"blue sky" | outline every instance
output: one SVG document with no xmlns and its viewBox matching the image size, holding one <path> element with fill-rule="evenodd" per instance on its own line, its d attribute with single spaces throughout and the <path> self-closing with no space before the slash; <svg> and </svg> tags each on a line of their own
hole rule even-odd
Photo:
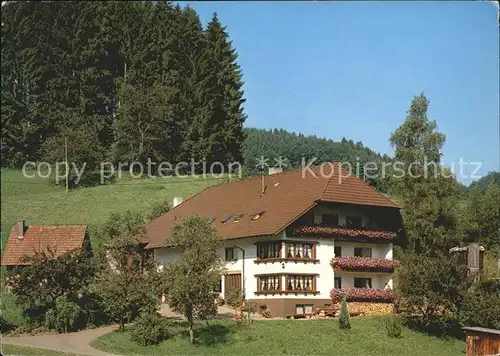
<svg viewBox="0 0 500 356">
<path fill-rule="evenodd" d="M 391 132 L 403 122 L 413 96 L 423 91 L 430 101 L 429 118 L 437 121 L 439 130 L 447 136 L 444 148 L 444 163 L 458 162 L 460 158 L 470 162 L 484 162 L 478 175 L 483 175 L 492 170 L 499 170 L 499 44 L 497 8 L 488 2 L 253 2 L 182 2 L 196 9 L 205 25 L 215 11 L 227 29 L 238 52 L 245 82 L 246 112 L 248 116 L 246 127 L 278 128 L 340 140 L 344 136 L 355 141 L 360 141 L 375 151 L 392 155 L 393 151 L 388 141 Z M 464 183 L 469 184 L 471 179 L 459 178 Z M 471 174 L 474 167 L 470 166 L 465 172 Z"/>
</svg>

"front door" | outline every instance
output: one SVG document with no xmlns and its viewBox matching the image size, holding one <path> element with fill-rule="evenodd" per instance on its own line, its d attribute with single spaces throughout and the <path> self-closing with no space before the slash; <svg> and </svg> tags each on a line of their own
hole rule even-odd
<svg viewBox="0 0 500 356">
<path fill-rule="evenodd" d="M 228 295 L 228 294 L 236 290 L 241 290 L 242 288 L 241 282 L 242 280 L 241 273 L 238 273 L 234 274 L 229 274 L 225 275 L 224 282 L 224 293 L 226 299 Z"/>
</svg>

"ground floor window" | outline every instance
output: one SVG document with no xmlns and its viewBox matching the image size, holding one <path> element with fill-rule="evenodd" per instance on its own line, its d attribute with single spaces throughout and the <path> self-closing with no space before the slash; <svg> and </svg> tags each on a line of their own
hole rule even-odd
<svg viewBox="0 0 500 356">
<path fill-rule="evenodd" d="M 259 276 L 258 279 L 258 290 L 259 292 L 264 291 L 277 291 L 281 290 L 281 275 L 265 275 L 263 276 Z"/>
<path fill-rule="evenodd" d="M 370 278 L 361 278 L 355 277 L 354 280 L 354 287 L 357 288 L 367 288 L 371 289 L 372 287 L 372 279 Z"/>
<path fill-rule="evenodd" d="M 312 314 L 313 312 L 313 305 L 311 304 L 297 304 L 296 307 L 296 314 Z"/>
<path fill-rule="evenodd" d="M 313 291 L 315 288 L 315 277 L 313 276 L 299 275 L 288 275 L 286 276 L 287 282 L 287 291 Z"/>
</svg>

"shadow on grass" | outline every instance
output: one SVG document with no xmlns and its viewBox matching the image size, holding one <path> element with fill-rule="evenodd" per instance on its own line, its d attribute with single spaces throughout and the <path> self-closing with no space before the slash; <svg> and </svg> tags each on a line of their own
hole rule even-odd
<svg viewBox="0 0 500 356">
<path fill-rule="evenodd" d="M 207 322 L 202 324 L 197 324 L 195 327 L 195 344 L 202 346 L 217 346 L 215 345 L 228 342 L 231 334 L 235 332 L 234 328 L 223 325 L 216 323 L 212 323 Z M 187 322 L 176 322 L 177 331 L 177 335 L 187 339 L 189 338 L 189 335 Z"/>
<path fill-rule="evenodd" d="M 427 334 L 428 335 L 437 337 L 442 338 L 454 338 L 460 340 L 465 340 L 465 332 L 461 329 L 461 325 L 458 320 L 454 319 L 441 320 L 440 318 L 436 318 L 430 321 L 424 322 L 423 318 L 413 316 L 415 317 L 408 317 L 404 320 L 404 324 L 410 329 Z"/>
</svg>

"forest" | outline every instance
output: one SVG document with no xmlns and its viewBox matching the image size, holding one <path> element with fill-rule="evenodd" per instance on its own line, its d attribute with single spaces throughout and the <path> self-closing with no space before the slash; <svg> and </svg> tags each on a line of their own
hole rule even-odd
<svg viewBox="0 0 500 356">
<path fill-rule="evenodd" d="M 86 163 L 91 167 L 104 160 L 117 161 L 165 161 L 176 162 L 188 159 L 227 162 L 240 161 L 245 117 L 243 109 L 242 73 L 236 61 L 237 54 L 224 27 L 215 14 L 204 29 L 195 10 L 163 1 L 121 2 L 30 2 L 10 2 L 2 7 L 1 144 L 2 166 L 20 167 L 26 160 L 55 162 L 62 159 L 67 141 L 69 161 Z"/>
</svg>

